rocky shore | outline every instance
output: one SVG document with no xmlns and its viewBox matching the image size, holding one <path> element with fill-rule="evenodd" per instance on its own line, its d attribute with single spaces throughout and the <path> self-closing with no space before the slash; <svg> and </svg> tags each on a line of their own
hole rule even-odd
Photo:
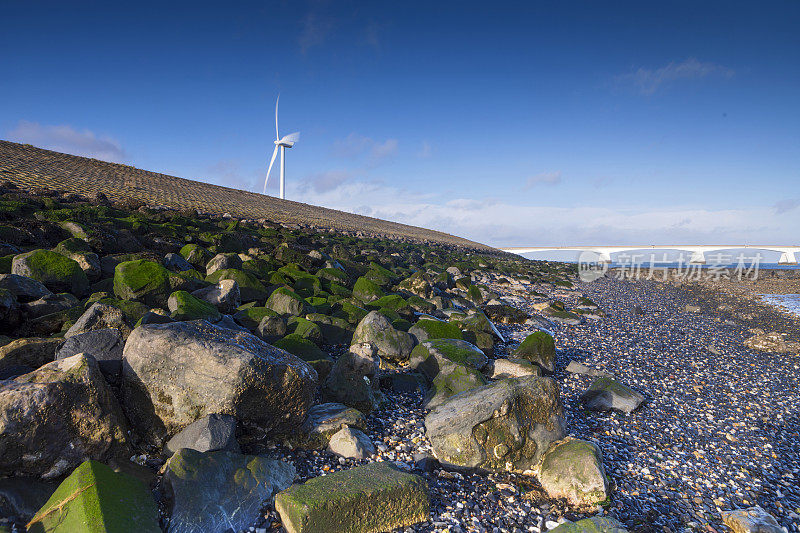
<svg viewBox="0 0 800 533">
<path fill-rule="evenodd" d="M 528 532 L 635 531 L 800 531 L 798 389 L 797 321 L 766 321 L 739 299 L 704 287 L 604 277 L 592 283 L 578 282 L 575 267 L 456 247 L 310 232 L 271 223 L 120 204 L 58 192 L 32 194 L 5 184 L 0 203 L 0 531 L 477 531 Z"/>
</svg>

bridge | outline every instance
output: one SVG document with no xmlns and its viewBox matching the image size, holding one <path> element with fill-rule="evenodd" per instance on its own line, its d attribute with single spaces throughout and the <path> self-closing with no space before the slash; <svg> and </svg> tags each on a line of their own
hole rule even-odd
<svg viewBox="0 0 800 533">
<path fill-rule="evenodd" d="M 692 253 L 689 263 L 702 264 L 706 263 L 705 254 L 712 252 L 725 250 L 758 251 L 768 251 L 777 252 L 781 254 L 778 264 L 789 265 L 798 265 L 798 253 L 800 253 L 800 246 L 770 245 L 656 245 L 634 246 L 599 246 L 589 245 L 587 246 L 536 247 L 515 247 L 499 248 L 503 251 L 518 254 L 548 251 L 561 251 L 592 252 L 597 254 L 597 262 L 604 263 L 611 263 L 611 254 L 644 250 L 672 250 Z"/>
</svg>

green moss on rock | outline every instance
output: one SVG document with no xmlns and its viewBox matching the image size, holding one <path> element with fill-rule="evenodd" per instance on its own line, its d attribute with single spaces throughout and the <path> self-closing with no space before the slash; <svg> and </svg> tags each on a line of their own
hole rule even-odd
<svg viewBox="0 0 800 533">
<path fill-rule="evenodd" d="M 388 531 L 425 521 L 429 518 L 430 504 L 427 484 L 423 478 L 400 470 L 386 462 L 377 462 L 340 471 L 326 476 L 313 478 L 302 484 L 297 484 L 276 495 L 275 504 L 283 524 L 289 533 L 320 531 L 331 533 Z"/>
<path fill-rule="evenodd" d="M 116 473 L 104 464 L 93 461 L 86 461 L 76 468 L 59 486 L 50 498 L 28 524 L 28 532 L 33 533 L 68 533 L 77 532 L 98 533 L 103 532 L 160 533 L 159 520 L 157 508 L 148 488 L 140 481 L 126 474 Z"/>
<path fill-rule="evenodd" d="M 77 296 L 82 296 L 89 291 L 89 281 L 86 275 L 77 262 L 70 258 L 52 251 L 40 249 L 14 256 L 12 263 L 12 273 L 32 278 L 42 283 L 53 292 L 70 292 Z"/>
<path fill-rule="evenodd" d="M 185 291 L 175 291 L 170 296 L 168 300 L 168 307 L 171 312 L 170 316 L 173 320 L 182 321 L 204 319 L 214 323 L 222 317 L 216 307 L 209 303 L 196 297 Z"/>
</svg>

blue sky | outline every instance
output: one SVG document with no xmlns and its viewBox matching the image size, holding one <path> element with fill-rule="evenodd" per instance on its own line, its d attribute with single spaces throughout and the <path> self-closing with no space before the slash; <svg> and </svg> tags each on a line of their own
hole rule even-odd
<svg viewBox="0 0 800 533">
<path fill-rule="evenodd" d="M 301 141 L 287 153 L 287 198 L 438 229 L 496 245 L 724 243 L 797 243 L 800 211 L 800 2 L 584 2 L 497 4 L 458 2 L 292 2 L 178 3 L 121 5 L 30 1 L 3 5 L 4 31 L 0 33 L 0 137 L 258 192 L 274 145 L 274 98 L 281 93 L 281 134 L 300 130 Z M 277 194 L 275 169 L 267 193 Z"/>
</svg>

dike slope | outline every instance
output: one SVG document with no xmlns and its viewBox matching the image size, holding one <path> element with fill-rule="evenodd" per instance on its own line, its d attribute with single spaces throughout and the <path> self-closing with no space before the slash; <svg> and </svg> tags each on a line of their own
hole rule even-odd
<svg viewBox="0 0 800 533">
<path fill-rule="evenodd" d="M 354 232 L 380 238 L 407 239 L 418 242 L 453 245 L 493 253 L 502 253 L 492 247 L 441 232 L 307 204 L 143 170 L 134 167 L 51 151 L 29 145 L 0 140 L 0 182 L 7 181 L 29 190 L 38 188 L 55 189 L 90 196 L 103 192 L 111 201 L 138 200 L 152 206 L 156 205 L 179 209 L 196 209 L 202 213 L 217 214 L 228 213 L 237 218 L 263 219 L 286 224 L 348 232 Z"/>
</svg>

